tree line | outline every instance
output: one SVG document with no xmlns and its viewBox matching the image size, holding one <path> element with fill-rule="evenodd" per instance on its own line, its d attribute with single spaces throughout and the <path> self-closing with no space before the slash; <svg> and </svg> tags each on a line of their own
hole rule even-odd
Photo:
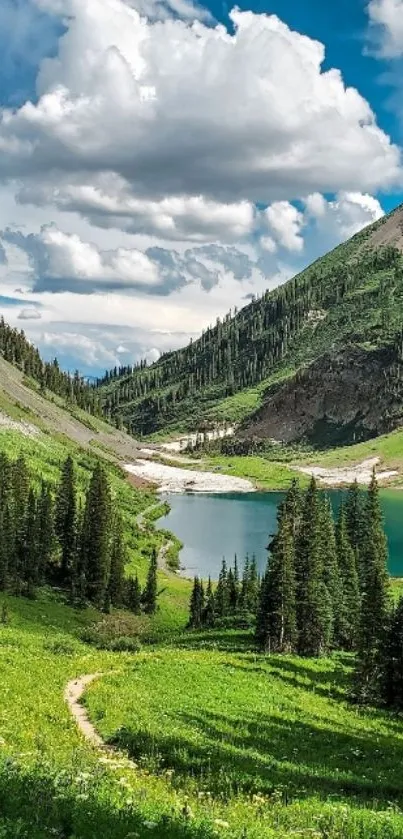
<svg viewBox="0 0 403 839">
<path fill-rule="evenodd" d="M 145 612 L 151 614 L 156 611 L 157 597 L 157 556 L 155 550 L 150 561 L 146 585 L 142 591 L 138 578 L 126 579 L 125 568 L 127 561 L 123 522 L 113 503 L 107 474 L 100 463 L 95 464 L 86 492 L 79 491 L 73 458 L 69 456 L 64 463 L 56 490 L 43 480 L 39 492 L 31 479 L 25 459 L 21 455 L 15 462 L 0 452 L 0 590 L 19 596 L 35 597 L 37 588 L 46 584 L 64 589 L 73 605 L 84 605 L 88 602 L 107 612 L 114 606 L 126 606 L 136 613 Z"/>
<path fill-rule="evenodd" d="M 314 657 L 328 654 L 337 649 L 355 653 L 354 696 L 361 702 L 378 702 L 403 709 L 403 598 L 395 609 L 391 601 L 387 568 L 388 551 L 375 472 L 366 495 L 360 492 L 357 482 L 352 485 L 340 507 L 335 522 L 328 496 L 318 490 L 314 477 L 305 493 L 301 492 L 295 480 L 278 510 L 278 527 L 268 546 L 269 554 L 266 571 L 261 581 L 254 573 L 251 599 L 245 598 L 245 585 L 249 572 L 248 565 L 241 584 L 236 566 L 228 570 L 224 562 L 216 588 L 209 582 L 206 593 L 202 581 L 195 579 L 190 604 L 189 626 L 195 628 L 216 626 L 224 615 L 238 619 L 246 609 L 254 613 L 256 643 L 261 651 Z"/>
<path fill-rule="evenodd" d="M 99 396 L 94 387 L 89 385 L 77 371 L 72 375 L 61 370 L 57 358 L 50 362 L 43 361 L 38 350 L 28 340 L 24 332 L 10 327 L 1 316 L 0 321 L 0 353 L 4 359 L 18 368 L 27 376 L 35 380 L 44 394 L 48 390 L 64 398 L 71 404 L 76 405 L 87 412 L 96 415 L 103 415 Z"/>
</svg>

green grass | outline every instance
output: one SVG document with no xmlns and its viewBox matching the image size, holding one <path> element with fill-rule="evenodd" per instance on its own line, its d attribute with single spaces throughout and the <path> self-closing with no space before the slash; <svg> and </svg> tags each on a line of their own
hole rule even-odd
<svg viewBox="0 0 403 839">
<path fill-rule="evenodd" d="M 139 655 L 127 671 L 108 675 L 88 690 L 86 705 L 104 736 L 127 750 L 139 765 L 162 779 L 168 777 L 173 794 L 187 796 L 192 809 L 207 798 L 213 815 L 227 821 L 227 836 L 240 837 L 308 836 L 313 829 L 318 837 L 397 837 L 403 835 L 403 819 L 399 809 L 403 802 L 402 783 L 403 725 L 384 713 L 357 710 L 346 701 L 350 664 L 348 657 L 311 661 L 298 659 L 214 652 L 172 650 Z"/>
<path fill-rule="evenodd" d="M 252 480 L 258 488 L 270 491 L 288 489 L 292 481 L 296 476 L 296 472 L 285 463 L 269 460 L 263 457 L 257 456 L 218 456 L 208 457 L 203 460 L 204 467 L 213 470 L 219 470 L 227 474 Z M 308 478 L 303 475 L 299 475 L 300 486 L 305 486 L 308 482 Z"/>
</svg>

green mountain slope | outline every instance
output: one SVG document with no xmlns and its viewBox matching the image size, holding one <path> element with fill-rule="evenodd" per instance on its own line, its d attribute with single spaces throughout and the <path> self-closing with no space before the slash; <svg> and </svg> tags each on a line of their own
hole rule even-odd
<svg viewBox="0 0 403 839">
<path fill-rule="evenodd" d="M 287 283 L 208 329 L 199 339 L 181 350 L 165 354 L 155 365 L 122 371 L 114 371 L 100 383 L 100 395 L 107 416 L 122 419 L 134 435 L 195 429 L 206 423 L 240 421 L 251 415 L 271 394 L 271 387 L 286 379 L 291 379 L 301 367 L 308 367 L 326 353 L 341 352 L 346 346 L 370 349 L 389 349 L 394 361 L 399 364 L 403 313 L 403 207 L 363 231 L 319 260 Z"/>
</svg>

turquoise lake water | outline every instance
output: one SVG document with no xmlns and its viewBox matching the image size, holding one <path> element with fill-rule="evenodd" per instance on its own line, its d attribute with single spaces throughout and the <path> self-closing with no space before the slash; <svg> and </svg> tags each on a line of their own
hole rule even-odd
<svg viewBox="0 0 403 839">
<path fill-rule="evenodd" d="M 241 568 L 246 554 L 255 554 L 261 571 L 265 568 L 267 557 L 266 547 L 272 534 L 276 531 L 276 516 L 278 503 L 284 498 L 283 493 L 259 493 L 237 494 L 170 494 L 165 496 L 171 507 L 171 512 L 159 522 L 160 526 L 169 529 L 179 537 L 184 545 L 180 556 L 181 564 L 188 574 L 217 578 L 223 557 L 231 564 L 236 553 Z M 381 497 L 389 548 L 389 570 L 392 576 L 403 576 L 403 493 L 383 490 Z M 333 490 L 329 495 L 336 510 L 344 493 Z"/>
</svg>

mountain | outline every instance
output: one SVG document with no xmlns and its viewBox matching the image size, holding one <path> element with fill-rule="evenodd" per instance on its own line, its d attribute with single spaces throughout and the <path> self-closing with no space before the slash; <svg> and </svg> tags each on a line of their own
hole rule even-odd
<svg viewBox="0 0 403 839">
<path fill-rule="evenodd" d="M 311 436 L 315 426 L 326 418 L 327 402 L 305 405 L 310 421 L 296 423 L 285 432 L 285 413 L 291 411 L 290 393 L 297 405 L 302 381 L 316 381 L 314 391 L 324 388 L 330 403 L 337 393 L 334 377 L 326 378 L 334 360 L 338 371 L 350 366 L 350 351 L 385 351 L 373 361 L 382 382 L 384 357 L 386 377 L 399 378 L 403 313 L 403 209 L 403 205 L 389 215 L 355 235 L 282 286 L 253 301 L 239 312 L 231 313 L 183 349 L 165 354 L 153 365 L 113 371 L 99 383 L 99 394 L 107 416 L 124 421 L 134 435 L 145 435 L 190 430 L 218 422 L 243 422 L 247 433 L 265 430 L 261 412 L 273 405 L 284 417 L 275 426 L 283 439 L 297 439 L 299 435 Z M 397 406 L 384 405 L 377 385 L 379 422 L 361 423 L 358 436 L 365 437 L 401 422 Z M 350 404 L 335 416 L 335 424 L 350 424 L 354 440 L 353 399 Z M 364 401 L 372 396 L 362 387 L 357 394 L 357 412 L 365 413 Z M 283 382 L 283 397 L 279 398 L 279 383 Z M 354 370 L 358 377 L 360 365 L 355 363 Z M 362 356 L 370 366 L 369 356 Z M 249 421 L 257 410 L 256 420 Z"/>
</svg>

